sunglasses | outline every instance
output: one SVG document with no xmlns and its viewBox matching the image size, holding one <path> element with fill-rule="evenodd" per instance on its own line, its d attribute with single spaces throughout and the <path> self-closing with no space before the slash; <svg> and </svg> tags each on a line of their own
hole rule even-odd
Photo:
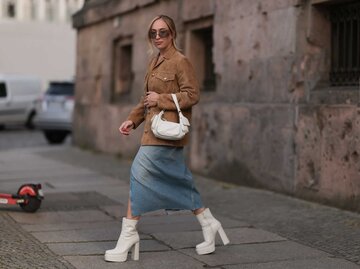
<svg viewBox="0 0 360 269">
<path fill-rule="evenodd" d="M 152 29 L 149 33 L 149 37 L 152 39 L 156 39 L 156 38 L 158 34 L 160 38 L 165 38 L 169 36 L 170 35 L 170 31 L 166 29 L 160 29 L 159 31 L 153 30 Z"/>
</svg>

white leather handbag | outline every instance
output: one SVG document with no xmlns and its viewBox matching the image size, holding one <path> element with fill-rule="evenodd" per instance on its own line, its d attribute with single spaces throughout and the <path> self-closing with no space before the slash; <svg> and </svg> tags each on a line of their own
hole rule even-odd
<svg viewBox="0 0 360 269">
<path fill-rule="evenodd" d="M 158 114 L 153 116 L 151 120 L 151 127 L 152 131 L 156 137 L 163 139 L 170 140 L 181 140 L 189 130 L 190 125 L 189 121 L 182 113 L 179 106 L 177 98 L 175 94 L 171 94 L 172 97 L 177 109 L 179 117 L 179 123 L 171 122 L 163 119 L 163 115 L 165 111 L 163 110 Z"/>
</svg>

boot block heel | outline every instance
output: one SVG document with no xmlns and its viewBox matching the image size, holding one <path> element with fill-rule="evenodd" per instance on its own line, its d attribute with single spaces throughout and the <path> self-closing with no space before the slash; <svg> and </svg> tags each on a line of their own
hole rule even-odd
<svg viewBox="0 0 360 269">
<path fill-rule="evenodd" d="M 137 244 L 136 242 L 132 248 L 132 252 L 131 256 L 132 260 L 139 260 L 139 242 L 137 242 Z"/>
<path fill-rule="evenodd" d="M 224 229 L 221 227 L 220 227 L 218 231 L 219 234 L 224 245 L 230 244 L 228 243 L 230 242 L 226 234 L 225 233 Z"/>
</svg>

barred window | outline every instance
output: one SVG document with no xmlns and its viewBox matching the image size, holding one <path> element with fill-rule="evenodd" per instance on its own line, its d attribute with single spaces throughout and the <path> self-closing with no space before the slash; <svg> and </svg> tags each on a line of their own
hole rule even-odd
<svg viewBox="0 0 360 269">
<path fill-rule="evenodd" d="M 357 1 L 352 3 L 335 7 L 330 10 L 331 32 L 332 37 L 331 38 L 331 62 L 330 81 L 332 86 L 355 86 L 359 85 L 360 73 L 360 3 Z"/>
</svg>

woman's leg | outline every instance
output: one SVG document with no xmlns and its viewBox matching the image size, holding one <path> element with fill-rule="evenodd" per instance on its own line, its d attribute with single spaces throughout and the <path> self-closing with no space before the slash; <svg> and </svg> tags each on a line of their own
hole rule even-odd
<svg viewBox="0 0 360 269">
<path fill-rule="evenodd" d="M 198 215 L 204 211 L 206 209 L 203 207 L 201 208 L 199 208 L 192 211 L 194 215 Z"/>
<path fill-rule="evenodd" d="M 127 219 L 138 220 L 140 219 L 140 216 L 132 216 L 131 207 L 131 202 L 129 197 L 128 201 L 127 212 L 126 217 Z"/>
<path fill-rule="evenodd" d="M 120 236 L 114 249 L 108 250 L 105 253 L 105 260 L 115 262 L 123 262 L 127 260 L 128 253 L 131 248 L 132 256 L 132 260 L 139 260 L 139 243 L 140 239 L 136 227 L 137 223 L 141 216 L 132 216 L 131 209 L 130 198 L 128 201 L 127 213 L 126 218 L 124 217 L 122 221 L 122 228 Z"/>
</svg>

